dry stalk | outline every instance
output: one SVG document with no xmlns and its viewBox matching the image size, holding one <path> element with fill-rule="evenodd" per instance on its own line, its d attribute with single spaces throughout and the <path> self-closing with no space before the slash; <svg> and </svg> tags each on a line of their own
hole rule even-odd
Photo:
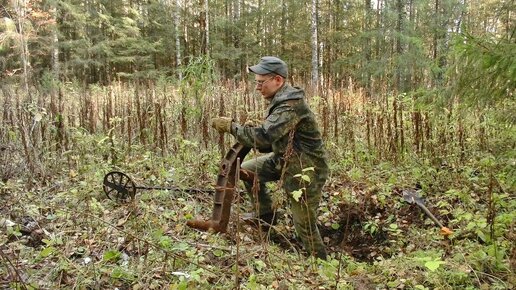
<svg viewBox="0 0 516 290">
<path fill-rule="evenodd" d="M 236 225 L 237 227 L 235 240 L 236 242 L 236 253 L 235 274 L 235 289 L 240 289 L 239 267 L 240 249 L 240 202 L 241 198 L 237 196 L 236 215 Z M 236 166 L 235 170 L 234 191 L 238 193 L 238 183 L 240 179 L 240 158 L 237 158 Z"/>
<path fill-rule="evenodd" d="M 8 264 L 14 273 L 18 280 L 21 284 L 22 289 L 28 289 L 27 286 L 27 285 L 22 276 L 20 272 L 12 262 L 7 255 L 5 255 L 3 251 L 5 247 L 3 244 L 1 249 L 0 247 L 0 258 L 5 261 L 5 265 L 7 265 Z M 9 272 L 9 268 L 8 266 L 8 270 Z"/>
</svg>

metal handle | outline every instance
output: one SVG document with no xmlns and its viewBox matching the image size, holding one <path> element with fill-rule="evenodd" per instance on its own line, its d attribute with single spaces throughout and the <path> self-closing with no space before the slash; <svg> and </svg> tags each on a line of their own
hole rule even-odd
<svg viewBox="0 0 516 290">
<path fill-rule="evenodd" d="M 444 227 L 442 223 L 439 221 L 437 219 L 428 209 L 425 205 L 419 202 L 415 203 L 426 213 L 426 215 L 430 217 L 436 224 L 442 228 Z"/>
<path fill-rule="evenodd" d="M 209 189 L 185 188 L 174 187 L 152 186 L 136 186 L 132 180 L 127 174 L 117 171 L 112 171 L 105 175 L 103 183 L 103 188 L 104 192 L 108 198 L 112 200 L 122 201 L 127 201 L 130 199 L 134 199 L 137 189 L 144 190 L 162 190 L 181 191 L 189 193 L 194 193 L 205 192 L 212 193 L 216 191 Z"/>
</svg>

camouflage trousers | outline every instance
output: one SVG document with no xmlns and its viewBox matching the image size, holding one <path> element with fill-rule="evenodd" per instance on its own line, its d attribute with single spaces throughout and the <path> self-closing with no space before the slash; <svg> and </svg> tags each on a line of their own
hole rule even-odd
<svg viewBox="0 0 516 290">
<path fill-rule="evenodd" d="M 283 179 L 282 185 L 289 201 L 296 233 L 301 240 L 307 252 L 318 257 L 326 259 L 326 250 L 321 237 L 316 223 L 317 219 L 317 210 L 321 197 L 321 191 L 327 178 L 328 172 L 326 164 L 323 159 L 323 166 L 318 166 L 312 162 L 301 162 L 303 159 L 296 155 L 291 157 L 287 165 Z M 276 156 L 273 152 L 266 155 L 251 159 L 244 162 L 241 166 L 244 169 L 255 173 L 258 178 L 258 184 L 259 188 L 253 192 L 253 184 L 250 182 L 244 182 L 258 215 L 263 216 L 273 212 L 271 195 L 266 186 L 266 182 L 276 181 L 280 180 L 282 173 L 284 163 L 281 158 Z M 310 178 L 310 183 L 299 177 L 294 177 L 294 175 L 301 173 L 303 168 L 313 167 L 315 167 L 314 171 L 308 170 L 302 173 Z M 293 197 L 292 192 L 303 188 L 305 188 L 301 196 L 298 201 Z"/>
</svg>

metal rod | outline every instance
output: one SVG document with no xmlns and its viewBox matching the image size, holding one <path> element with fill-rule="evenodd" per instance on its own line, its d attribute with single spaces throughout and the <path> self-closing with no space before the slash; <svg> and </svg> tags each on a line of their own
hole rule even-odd
<svg viewBox="0 0 516 290">
<path fill-rule="evenodd" d="M 431 213 L 425 205 L 419 202 L 416 202 L 416 203 L 427 215 L 428 216 L 438 225 L 442 228 L 444 227 L 442 223 Z"/>
<path fill-rule="evenodd" d="M 170 187 L 152 186 L 136 186 L 136 189 L 145 190 L 164 190 L 177 191 L 181 191 L 189 193 L 195 193 L 204 192 L 209 193 L 213 193 L 216 191 L 213 189 L 208 189 L 188 188 Z"/>
</svg>

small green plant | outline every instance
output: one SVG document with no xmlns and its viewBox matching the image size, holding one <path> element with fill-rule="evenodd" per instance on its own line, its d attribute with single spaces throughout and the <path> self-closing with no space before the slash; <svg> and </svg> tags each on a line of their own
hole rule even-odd
<svg viewBox="0 0 516 290">
<path fill-rule="evenodd" d="M 137 276 L 133 273 L 127 269 L 123 267 L 117 266 L 111 271 L 110 276 L 112 278 L 122 280 L 129 282 L 136 280 Z"/>
<path fill-rule="evenodd" d="M 294 177 L 299 178 L 300 178 L 304 181 L 308 183 L 312 182 L 311 181 L 310 176 L 303 173 L 310 172 L 308 171 L 314 172 L 315 168 L 313 167 L 310 167 L 302 169 L 302 173 L 301 173 L 294 175 Z"/>
<path fill-rule="evenodd" d="M 299 178 L 301 179 L 303 183 L 311 183 L 311 179 L 309 175 L 304 173 L 311 171 L 312 172 L 314 172 L 315 168 L 313 167 L 310 167 L 302 169 L 302 173 L 301 173 L 294 175 L 295 178 Z M 296 202 L 299 202 L 300 198 L 302 197 L 304 192 L 306 191 L 306 187 L 302 187 L 301 189 L 295 190 L 291 192 L 292 196 Z"/>
<path fill-rule="evenodd" d="M 334 259 L 331 259 L 327 261 L 321 261 L 318 270 L 319 274 L 323 276 L 330 281 L 335 281 L 340 264 L 338 260 Z"/>
<path fill-rule="evenodd" d="M 306 190 L 306 188 L 302 187 L 304 188 L 301 188 L 297 190 L 292 191 L 291 194 L 295 201 L 298 202 L 300 201 L 300 199 L 303 195 L 303 194 Z"/>
<path fill-rule="evenodd" d="M 378 232 L 379 226 L 379 220 L 377 216 L 375 219 L 366 221 L 363 226 L 364 230 L 372 236 L 373 236 Z"/>
<path fill-rule="evenodd" d="M 106 262 L 117 262 L 121 257 L 121 253 L 117 250 L 109 250 L 105 252 L 104 251 L 103 257 L 103 261 Z"/>
<path fill-rule="evenodd" d="M 441 266 L 442 265 L 446 264 L 446 262 L 442 260 L 439 253 L 437 252 L 426 252 L 420 251 L 422 252 L 417 252 L 413 260 L 430 272 L 434 272 L 438 270 Z"/>
</svg>

